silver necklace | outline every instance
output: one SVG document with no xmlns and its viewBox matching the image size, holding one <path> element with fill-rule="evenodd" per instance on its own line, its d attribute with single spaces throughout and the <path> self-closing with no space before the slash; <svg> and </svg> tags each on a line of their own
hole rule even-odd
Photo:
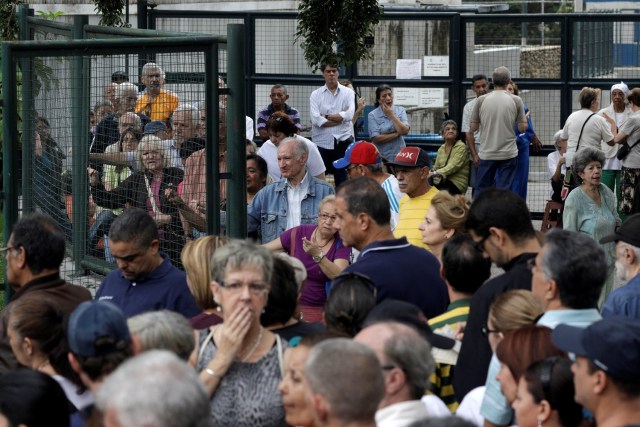
<svg viewBox="0 0 640 427">
<path fill-rule="evenodd" d="M 242 362 L 246 362 L 254 353 L 258 347 L 262 339 L 264 328 L 260 325 L 259 333 L 257 338 L 251 349 L 241 360 Z"/>
</svg>

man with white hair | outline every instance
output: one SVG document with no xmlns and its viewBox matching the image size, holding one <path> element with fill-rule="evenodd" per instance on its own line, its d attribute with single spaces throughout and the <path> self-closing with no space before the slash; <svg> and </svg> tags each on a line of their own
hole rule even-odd
<svg viewBox="0 0 640 427">
<path fill-rule="evenodd" d="M 136 112 L 145 114 L 153 120 L 160 120 L 167 123 L 179 104 L 178 96 L 170 91 L 163 89 L 165 82 L 165 74 L 161 67 L 155 63 L 151 62 L 143 66 L 141 74 L 141 81 L 146 87 L 146 91 L 138 98 L 135 109 Z"/>
<path fill-rule="evenodd" d="M 128 128 L 133 128 L 140 132 L 149 121 L 148 116 L 141 114 L 135 114 L 135 107 L 137 99 L 138 91 L 136 86 L 127 82 L 116 86 L 114 104 L 115 113 L 104 118 L 97 124 L 96 131 L 96 135 L 90 147 L 90 153 L 101 153 L 105 152 L 106 147 L 119 141 L 121 133 Z"/>
<path fill-rule="evenodd" d="M 284 231 L 302 224 L 316 224 L 318 220 L 318 212 L 320 201 L 330 194 L 334 194 L 333 187 L 325 181 L 314 177 L 309 174 L 306 165 L 309 154 L 308 148 L 304 141 L 291 137 L 285 139 L 279 144 L 277 153 L 282 179 L 268 185 L 257 193 L 247 210 L 247 219 L 248 231 L 256 231 L 260 229 L 262 234 L 262 243 L 267 243 L 277 238 Z"/>
<path fill-rule="evenodd" d="M 204 148 L 205 143 L 204 139 L 197 137 L 199 122 L 199 113 L 197 108 L 190 104 L 180 104 L 174 112 L 171 121 L 173 132 L 173 139 L 166 141 L 166 143 L 171 160 L 171 166 L 184 169 L 183 162 L 193 153 Z"/>
<path fill-rule="evenodd" d="M 104 414 L 104 427 L 137 427 L 141 426 L 160 427 L 209 427 L 213 425 L 210 414 L 210 405 L 204 389 L 193 369 L 172 353 L 162 350 L 152 350 L 137 356 L 124 363 L 104 382 L 97 395 L 97 405 Z"/>
<path fill-rule="evenodd" d="M 630 89 L 622 80 L 619 84 L 614 84 L 611 88 L 610 97 L 611 95 L 611 104 L 605 108 L 600 110 L 599 114 L 612 118 L 616 123 L 619 130 L 633 112 L 629 106 L 625 101 Z M 601 149 L 605 154 L 606 159 L 603 165 L 602 170 L 601 182 L 615 192 L 617 201 L 621 199 L 620 187 L 621 169 L 622 165 L 620 161 L 616 156 L 619 146 L 615 143 L 612 147 L 603 141 L 601 144 Z"/>
<path fill-rule="evenodd" d="M 628 218 L 616 232 L 601 239 L 599 243 L 605 243 L 615 241 L 616 245 L 615 251 L 616 255 L 616 273 L 619 279 L 628 280 L 627 284 L 613 291 L 606 300 L 602 308 L 602 317 L 609 317 L 615 315 L 629 317 L 640 321 L 640 214 L 635 214 Z"/>
</svg>

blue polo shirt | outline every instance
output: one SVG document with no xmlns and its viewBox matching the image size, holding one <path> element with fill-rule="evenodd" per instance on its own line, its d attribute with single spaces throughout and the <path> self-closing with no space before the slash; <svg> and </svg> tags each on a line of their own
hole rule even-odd
<svg viewBox="0 0 640 427">
<path fill-rule="evenodd" d="M 188 319 L 198 315 L 201 311 L 195 303 L 194 299 L 187 286 L 185 273 L 171 264 L 167 254 L 161 253 L 163 261 L 156 269 L 146 275 L 132 281 L 124 277 L 119 269 L 112 271 L 104 280 L 95 295 L 95 300 L 106 300 L 118 306 L 128 318 L 144 312 L 166 309 L 180 313 Z"/>
<path fill-rule="evenodd" d="M 448 304 L 448 294 L 446 286 L 439 274 L 439 263 L 435 256 L 426 250 L 410 244 L 405 237 L 373 242 L 363 249 L 355 263 L 347 267 L 344 271 L 361 273 L 371 278 L 377 289 L 377 298 L 378 302 L 388 298 L 397 299 L 411 303 L 419 307 L 427 318 L 432 318 L 445 312 Z"/>
<path fill-rule="evenodd" d="M 602 308 L 602 316 L 605 317 L 615 316 L 613 315 L 628 317 L 640 320 L 640 274 L 638 274 L 625 285 L 611 292 L 605 302 Z"/>
</svg>

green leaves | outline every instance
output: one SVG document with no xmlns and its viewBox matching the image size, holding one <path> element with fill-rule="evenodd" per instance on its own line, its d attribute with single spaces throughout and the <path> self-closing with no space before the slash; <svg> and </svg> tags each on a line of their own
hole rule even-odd
<svg viewBox="0 0 640 427">
<path fill-rule="evenodd" d="M 129 26 L 125 21 L 122 14 L 125 4 L 125 0 L 93 0 L 96 5 L 96 10 L 101 17 L 98 25 L 116 27 L 127 27 Z"/>
<path fill-rule="evenodd" d="M 372 57 L 369 47 L 365 41 L 365 37 L 372 37 L 374 28 L 380 20 L 382 10 L 378 5 L 376 0 L 301 0 L 299 7 L 298 25 L 295 38 L 304 51 L 304 57 L 310 67 L 315 71 L 324 63 L 336 63 L 340 65 L 349 65 L 356 61 Z"/>
</svg>

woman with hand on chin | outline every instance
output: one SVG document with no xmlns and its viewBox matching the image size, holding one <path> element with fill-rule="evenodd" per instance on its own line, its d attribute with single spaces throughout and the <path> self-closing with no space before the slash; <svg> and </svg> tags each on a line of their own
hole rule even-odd
<svg viewBox="0 0 640 427">
<path fill-rule="evenodd" d="M 266 305 L 273 268 L 272 254 L 264 248 L 245 241 L 234 241 L 220 248 L 214 253 L 211 263 L 212 293 L 224 316 L 224 323 L 200 331 L 198 342 L 198 358 L 196 367 L 206 390 L 211 398 L 211 414 L 214 425 L 221 425 L 245 427 L 260 425 L 267 427 L 286 426 L 282 404 L 277 388 L 281 375 L 281 364 L 283 349 L 287 345 L 260 325 L 260 316 Z"/>
<path fill-rule="evenodd" d="M 582 183 L 568 195 L 565 201 L 563 216 L 563 229 L 587 234 L 597 242 L 604 237 L 614 233 L 617 226 L 621 222 L 617 212 L 614 194 L 608 187 L 601 182 L 602 168 L 606 156 L 601 150 L 589 147 L 577 151 L 573 160 L 573 171 Z M 612 290 L 614 278 L 615 254 L 615 243 L 611 242 L 602 245 L 608 265 L 608 274 L 602 294 L 599 306 Z"/>
<path fill-rule="evenodd" d="M 307 270 L 307 279 L 302 290 L 299 308 L 303 315 L 303 320 L 309 322 L 321 322 L 323 309 L 327 299 L 326 290 L 326 283 L 340 274 L 349 265 L 350 248 L 345 247 L 333 226 L 336 217 L 335 196 L 331 195 L 324 198 L 319 204 L 318 217 L 318 224 L 304 224 L 286 231 L 278 238 L 264 245 L 269 249 L 276 251 L 284 251 L 303 262 Z"/>
<path fill-rule="evenodd" d="M 397 153 L 406 146 L 403 136 L 409 133 L 410 127 L 405 109 L 402 107 L 393 105 L 393 93 L 392 89 L 389 85 L 383 84 L 376 89 L 376 98 L 375 109 L 368 114 L 368 125 L 371 142 L 376 146 L 383 157 L 387 159 L 394 159 Z"/>
</svg>

